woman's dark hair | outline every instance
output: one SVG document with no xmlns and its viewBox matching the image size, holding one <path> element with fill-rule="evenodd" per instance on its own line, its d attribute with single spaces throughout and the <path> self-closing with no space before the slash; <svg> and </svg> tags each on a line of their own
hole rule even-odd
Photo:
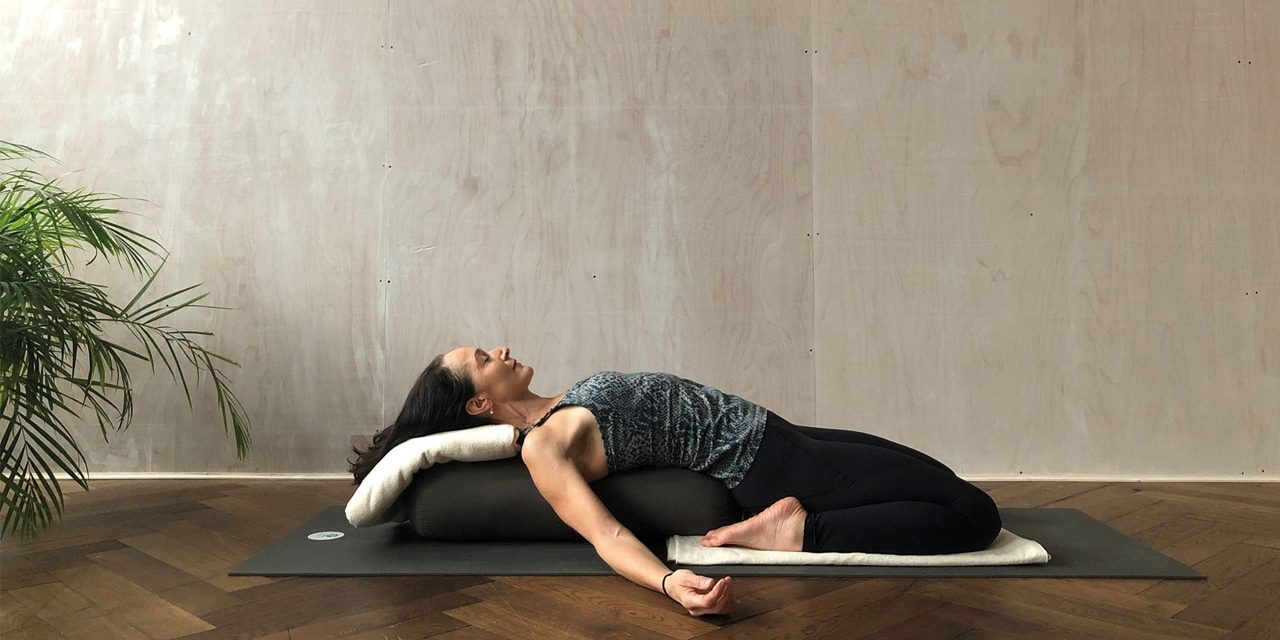
<svg viewBox="0 0 1280 640">
<path fill-rule="evenodd" d="M 458 373 L 443 364 L 444 353 L 434 358 L 417 378 L 395 422 L 375 434 L 369 448 L 362 452 L 358 447 L 352 447 L 358 457 L 356 461 L 347 460 L 354 477 L 354 484 L 358 486 L 385 454 L 397 445 L 412 438 L 448 431 L 494 424 L 494 420 L 480 415 L 471 415 L 465 411 L 465 403 L 476 394 L 476 387 L 468 372 Z"/>
</svg>

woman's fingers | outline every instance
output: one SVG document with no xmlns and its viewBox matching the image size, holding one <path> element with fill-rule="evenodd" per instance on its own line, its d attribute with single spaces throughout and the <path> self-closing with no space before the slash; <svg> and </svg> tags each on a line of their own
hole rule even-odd
<svg viewBox="0 0 1280 640">
<path fill-rule="evenodd" d="M 723 604 L 725 596 L 728 592 L 728 580 L 721 580 L 717 585 L 709 594 L 704 606 L 706 613 L 720 613 L 724 609 Z"/>
<path fill-rule="evenodd" d="M 730 579 L 726 577 L 724 581 L 725 585 L 720 597 L 714 606 L 717 613 L 726 613 L 732 608 L 734 601 L 732 591 L 732 583 Z"/>
<path fill-rule="evenodd" d="M 714 612 L 719 608 L 718 606 L 728 593 L 731 582 L 727 576 L 718 580 L 710 590 L 700 598 L 698 604 L 702 610 L 699 613 Z"/>
<path fill-rule="evenodd" d="M 688 594 L 680 599 L 683 602 L 687 601 L 686 609 L 691 614 L 695 616 L 726 613 L 732 608 L 734 602 L 731 590 L 732 586 L 732 578 L 726 576 L 713 581 L 705 588 L 696 585 L 705 584 L 709 578 L 704 578 L 695 574 L 693 580 L 689 580 L 680 586 Z"/>
</svg>

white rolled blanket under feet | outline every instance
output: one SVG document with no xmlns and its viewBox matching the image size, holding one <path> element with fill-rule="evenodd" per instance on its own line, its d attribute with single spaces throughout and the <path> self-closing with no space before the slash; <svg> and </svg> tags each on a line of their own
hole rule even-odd
<svg viewBox="0 0 1280 640">
<path fill-rule="evenodd" d="M 667 560 L 685 565 L 855 565 L 900 566 L 968 566 L 1040 564 L 1048 562 L 1051 556 L 1039 543 L 1019 536 L 1003 528 L 989 547 L 980 551 L 932 555 L 903 555 L 868 553 L 767 551 L 734 546 L 705 547 L 700 544 L 701 536 L 673 536 L 667 539 Z"/>
</svg>

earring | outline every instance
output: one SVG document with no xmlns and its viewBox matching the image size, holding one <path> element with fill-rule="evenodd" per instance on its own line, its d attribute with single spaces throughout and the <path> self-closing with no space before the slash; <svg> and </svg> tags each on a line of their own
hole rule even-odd
<svg viewBox="0 0 1280 640">
<path fill-rule="evenodd" d="M 490 412 L 490 414 L 493 414 L 494 413 L 492 409 Z"/>
</svg>

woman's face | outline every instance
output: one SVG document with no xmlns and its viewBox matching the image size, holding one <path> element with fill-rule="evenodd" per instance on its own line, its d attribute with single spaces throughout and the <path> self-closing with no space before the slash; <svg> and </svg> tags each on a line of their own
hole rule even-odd
<svg viewBox="0 0 1280 640">
<path fill-rule="evenodd" d="M 513 358 L 508 347 L 497 347 L 485 352 L 477 346 L 455 348 L 446 355 L 446 361 L 452 369 L 469 373 L 477 388 L 477 397 L 468 400 L 467 409 L 472 414 L 487 413 L 493 406 L 478 399 L 482 397 L 493 403 L 501 404 L 507 401 L 523 398 L 528 392 L 529 382 L 533 376 L 534 370 Z"/>
</svg>

